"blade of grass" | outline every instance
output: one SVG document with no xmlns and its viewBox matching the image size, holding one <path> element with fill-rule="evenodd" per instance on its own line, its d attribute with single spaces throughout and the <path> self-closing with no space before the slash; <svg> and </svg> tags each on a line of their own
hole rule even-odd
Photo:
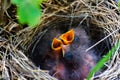
<svg viewBox="0 0 120 80">
<path fill-rule="evenodd" d="M 104 65 L 104 63 L 105 63 L 111 58 L 113 53 L 116 53 L 114 52 L 120 48 L 120 40 L 118 40 L 118 42 L 114 45 L 116 46 L 113 46 L 111 50 L 106 54 L 106 56 L 101 59 L 91 71 L 88 75 L 87 80 L 91 80 L 91 78 L 93 75 L 95 73 L 101 69 Z"/>
</svg>

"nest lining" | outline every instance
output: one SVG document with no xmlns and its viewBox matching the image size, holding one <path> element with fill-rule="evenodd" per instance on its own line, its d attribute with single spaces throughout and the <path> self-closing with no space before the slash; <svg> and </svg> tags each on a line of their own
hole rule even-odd
<svg viewBox="0 0 120 80">
<path fill-rule="evenodd" d="M 83 22 L 86 22 L 88 26 L 89 25 L 93 24 L 100 28 L 102 28 L 106 36 L 105 39 L 107 38 L 109 40 L 110 46 L 111 47 L 116 43 L 119 38 L 119 28 L 120 24 L 119 15 L 119 10 L 116 4 L 113 0 L 90 0 L 92 1 L 86 0 L 66 0 L 62 1 L 56 0 L 46 0 L 48 1 L 44 2 L 42 6 L 44 15 L 42 17 L 40 25 L 37 27 L 33 29 L 27 28 L 25 28 L 19 24 L 16 23 L 18 22 L 13 21 L 9 21 L 9 26 L 7 23 L 2 27 L 0 27 L 0 35 L 1 33 L 0 40 L 0 64 L 3 64 L 0 66 L 1 78 L 3 79 L 12 80 L 17 79 L 21 79 L 25 80 L 30 79 L 51 80 L 56 80 L 56 79 L 50 76 L 44 71 L 39 69 L 30 61 L 26 55 L 30 55 L 29 54 L 25 54 L 25 51 L 32 45 L 29 45 L 35 42 L 38 37 L 42 36 L 48 29 L 49 31 L 49 26 L 54 26 L 55 24 L 53 23 L 57 23 L 66 21 L 71 22 L 68 26 L 72 26 L 74 18 L 80 26 L 80 24 L 83 24 Z M 113 57 L 104 65 L 108 68 L 100 74 L 96 76 L 93 76 L 92 79 L 105 80 L 119 79 L 118 78 L 120 73 L 119 67 L 120 69 L 120 65 L 119 50 L 118 50 L 114 53 Z M 13 30 L 15 29 L 18 29 L 18 31 Z M 37 33 L 37 37 L 36 35 Z"/>
</svg>

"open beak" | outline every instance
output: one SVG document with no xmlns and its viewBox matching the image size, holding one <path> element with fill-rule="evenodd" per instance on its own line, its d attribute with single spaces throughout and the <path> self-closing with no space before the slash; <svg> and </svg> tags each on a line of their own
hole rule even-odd
<svg viewBox="0 0 120 80">
<path fill-rule="evenodd" d="M 72 42 L 74 39 L 74 30 L 72 29 L 67 32 L 61 35 L 60 38 L 63 42 L 65 45 L 72 43 Z"/>
<path fill-rule="evenodd" d="M 62 40 L 60 40 L 56 38 L 53 39 L 52 44 L 52 49 L 57 52 L 59 53 L 61 51 L 64 58 L 65 52 L 69 51 L 69 48 L 70 42 L 71 44 L 74 39 L 74 30 L 72 29 L 70 30 L 67 32 L 61 35 L 60 38 Z"/>
<path fill-rule="evenodd" d="M 69 44 L 72 43 L 73 39 L 74 41 L 74 30 L 72 29 L 67 32 L 61 35 L 60 38 L 63 42 L 62 49 L 62 53 L 64 58 L 65 52 L 67 52 L 69 49 Z"/>
<path fill-rule="evenodd" d="M 60 53 L 62 52 L 62 56 L 64 57 L 65 53 L 68 49 L 68 45 L 64 45 L 61 40 L 60 40 L 56 38 L 54 38 L 52 42 L 52 46 L 51 46 L 53 50 L 57 53 Z M 56 54 L 58 55 L 60 54 Z"/>
<path fill-rule="evenodd" d="M 54 38 L 52 42 L 52 49 L 56 51 L 61 51 L 62 49 L 62 41 L 56 38 Z"/>
</svg>

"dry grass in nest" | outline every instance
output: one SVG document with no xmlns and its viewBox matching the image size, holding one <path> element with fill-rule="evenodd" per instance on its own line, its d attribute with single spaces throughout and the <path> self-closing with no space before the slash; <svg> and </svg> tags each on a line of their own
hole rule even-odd
<svg viewBox="0 0 120 80">
<path fill-rule="evenodd" d="M 42 6 L 44 15 L 42 17 L 40 25 L 37 27 L 33 29 L 28 28 L 25 28 L 19 24 L 13 19 L 8 18 L 8 23 L 6 22 L 3 24 L 5 25 L 1 24 L 0 31 L 0 65 L 0 75 L 1 79 L 10 80 L 20 79 L 25 80 L 31 79 L 48 80 L 56 80 L 56 79 L 48 75 L 47 72 L 39 69 L 31 62 L 25 54 L 25 50 L 27 50 L 29 48 L 30 44 L 34 43 L 38 37 L 42 36 L 50 25 L 54 25 L 54 23 L 59 23 L 56 21 L 66 21 L 68 20 L 72 22 L 68 25 L 72 25 L 72 23 L 74 19 L 78 19 L 80 21 L 76 22 L 80 25 L 84 22 L 88 22 L 88 25 L 94 24 L 96 26 L 104 29 L 103 31 L 106 35 L 107 36 L 100 40 L 90 48 L 94 47 L 95 46 L 107 38 L 109 40 L 108 42 L 110 43 L 111 47 L 117 42 L 119 38 L 119 33 L 120 23 L 119 12 L 120 14 L 118 7 L 114 1 L 112 0 L 65 0 L 61 1 L 57 0 L 46 0 L 48 1 L 44 2 Z M 119 80 L 120 70 L 120 61 L 119 48 L 114 54 L 112 57 L 105 65 L 107 68 L 106 70 L 102 71 L 103 72 L 96 76 L 93 76 L 92 79 L 105 80 L 110 80 L 117 79 Z M 8 13 L 7 15 L 3 15 L 6 16 L 10 16 Z M 6 13 L 7 11 L 9 9 L 6 9 Z M 41 30 L 44 29 L 44 31 Z M 37 33 L 37 37 L 36 35 Z"/>
</svg>

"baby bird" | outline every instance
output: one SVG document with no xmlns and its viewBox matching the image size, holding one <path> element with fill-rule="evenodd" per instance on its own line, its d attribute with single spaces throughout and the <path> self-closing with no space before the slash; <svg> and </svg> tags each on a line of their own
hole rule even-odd
<svg viewBox="0 0 120 80">
<path fill-rule="evenodd" d="M 36 46 L 33 52 L 34 53 L 31 53 L 30 57 L 37 66 L 40 66 L 41 69 L 48 70 L 50 75 L 54 76 L 55 77 L 59 79 L 57 80 L 84 80 L 87 76 L 91 69 L 95 66 L 97 59 L 97 57 L 94 50 L 92 49 L 88 51 L 86 51 L 87 47 L 88 49 L 90 45 L 90 39 L 83 28 L 77 27 L 73 27 L 73 28 L 66 30 L 65 30 L 58 28 L 54 28 L 50 30 L 44 35 Z"/>
</svg>

